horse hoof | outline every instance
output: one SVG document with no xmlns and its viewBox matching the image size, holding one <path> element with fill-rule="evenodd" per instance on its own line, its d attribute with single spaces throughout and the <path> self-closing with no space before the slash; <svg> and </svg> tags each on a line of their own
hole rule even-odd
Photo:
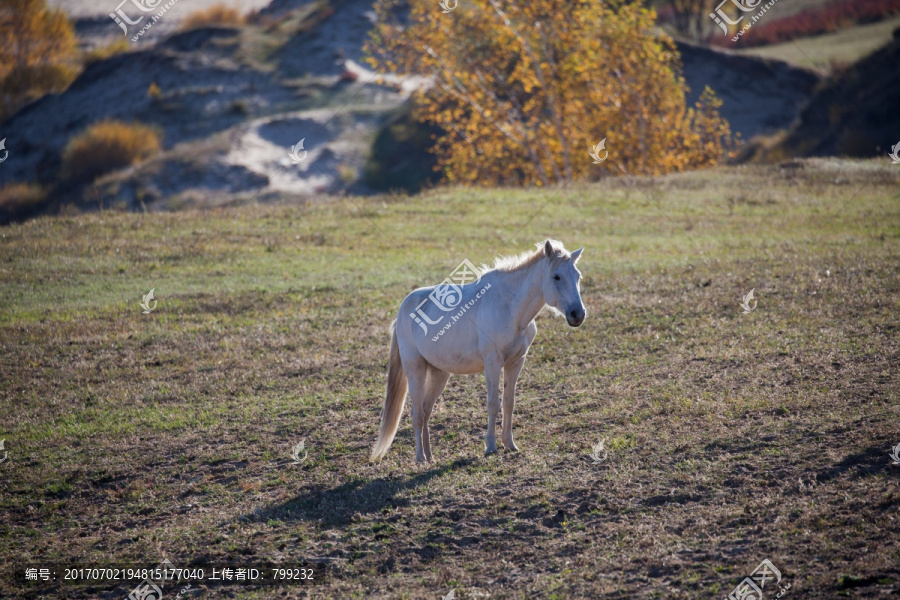
<svg viewBox="0 0 900 600">
<path fill-rule="evenodd" d="M 519 448 L 514 444 L 509 444 L 511 445 L 505 445 L 506 450 L 513 452 L 519 452 Z"/>
<path fill-rule="evenodd" d="M 492 448 L 487 448 L 485 451 L 484 455 L 487 456 L 494 455 L 492 454 L 497 454 L 498 451 L 496 447 Z"/>
</svg>

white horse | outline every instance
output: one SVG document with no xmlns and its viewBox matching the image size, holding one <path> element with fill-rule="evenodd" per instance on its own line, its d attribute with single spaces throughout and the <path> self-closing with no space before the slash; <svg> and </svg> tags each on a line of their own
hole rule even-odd
<svg viewBox="0 0 900 600">
<path fill-rule="evenodd" d="M 538 250 L 515 257 L 498 258 L 493 269 L 485 273 L 475 282 L 460 286 L 447 283 L 413 291 L 402 301 L 398 317 L 391 325 L 391 345 L 386 394 L 378 437 L 371 454 L 371 460 L 379 460 L 387 453 L 396 435 L 408 388 L 410 397 L 416 449 L 416 462 L 432 462 L 428 424 L 435 402 L 442 392 L 451 374 L 471 374 L 484 371 L 487 387 L 488 426 L 485 441 L 485 455 L 497 452 L 495 428 L 500 407 L 500 379 L 502 370 L 504 382 L 501 438 L 506 450 L 517 451 L 511 431 L 516 382 L 537 331 L 534 319 L 546 305 L 562 313 L 571 327 L 580 327 L 586 316 L 579 289 L 581 274 L 575 266 L 584 248 L 568 253 L 559 241 L 547 240 L 537 245 Z"/>
</svg>

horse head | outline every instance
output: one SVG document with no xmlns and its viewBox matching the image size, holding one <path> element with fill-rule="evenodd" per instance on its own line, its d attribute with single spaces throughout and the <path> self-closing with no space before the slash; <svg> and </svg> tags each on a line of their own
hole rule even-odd
<svg viewBox="0 0 900 600">
<path fill-rule="evenodd" d="M 571 253 L 567 252 L 560 243 L 549 240 L 545 241 L 543 249 L 549 265 L 545 274 L 542 287 L 544 302 L 564 315 L 570 327 L 578 327 L 583 323 L 586 313 L 580 294 L 579 284 L 582 276 L 576 265 L 583 251 L 583 247 Z"/>
</svg>

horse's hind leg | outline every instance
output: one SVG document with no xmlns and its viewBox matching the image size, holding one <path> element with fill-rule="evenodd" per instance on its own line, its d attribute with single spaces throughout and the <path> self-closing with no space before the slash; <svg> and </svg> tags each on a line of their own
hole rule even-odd
<svg viewBox="0 0 900 600">
<path fill-rule="evenodd" d="M 428 424 L 434 406 L 436 401 L 442 392 L 451 374 L 441 370 L 433 366 L 429 365 L 423 405 L 424 413 L 424 424 L 422 436 L 425 457 L 428 462 L 432 462 L 433 458 L 430 445 L 430 432 Z"/>
<path fill-rule="evenodd" d="M 517 451 L 518 449 L 513 440 L 512 429 L 512 418 L 515 401 L 515 396 L 516 382 L 525 362 L 525 356 L 507 364 L 504 368 L 504 377 L 502 411 L 502 420 L 501 437 L 504 447 L 508 450 Z"/>
<path fill-rule="evenodd" d="M 403 360 L 404 370 L 408 380 L 410 406 L 414 433 L 416 452 L 416 463 L 422 463 L 427 461 L 423 446 L 423 431 L 426 421 L 424 404 L 428 363 L 420 356 L 413 360 Z"/>
</svg>

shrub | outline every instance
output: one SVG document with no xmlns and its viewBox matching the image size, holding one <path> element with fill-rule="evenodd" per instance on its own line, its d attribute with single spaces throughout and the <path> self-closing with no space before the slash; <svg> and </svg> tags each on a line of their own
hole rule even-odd
<svg viewBox="0 0 900 600">
<path fill-rule="evenodd" d="M 44 0 L 4 0 L 0 5 L 0 123 L 26 103 L 48 92 L 64 90 L 77 74 L 76 59 L 76 39 L 70 22 L 62 11 L 48 9 Z"/>
<path fill-rule="evenodd" d="M 147 93 L 147 97 L 156 100 L 160 99 L 162 97 L 162 93 L 161 89 L 156 82 L 152 82 L 148 87 Z"/>
<path fill-rule="evenodd" d="M 38 185 L 14 182 L 4 185 L 0 190 L 0 224 L 28 217 L 36 212 L 44 205 L 46 198 L 46 191 Z"/>
<path fill-rule="evenodd" d="M 204 9 L 196 11 L 188 16 L 184 23 L 184 28 L 189 29 L 215 25 L 236 26 L 242 25 L 247 21 L 239 11 L 221 4 L 216 4 Z"/>
<path fill-rule="evenodd" d="M 62 154 L 62 179 L 86 183 L 105 173 L 129 166 L 158 153 L 161 147 L 161 136 L 157 129 L 141 124 L 128 124 L 116 121 L 108 120 L 93 124 L 70 141 Z"/>
</svg>

